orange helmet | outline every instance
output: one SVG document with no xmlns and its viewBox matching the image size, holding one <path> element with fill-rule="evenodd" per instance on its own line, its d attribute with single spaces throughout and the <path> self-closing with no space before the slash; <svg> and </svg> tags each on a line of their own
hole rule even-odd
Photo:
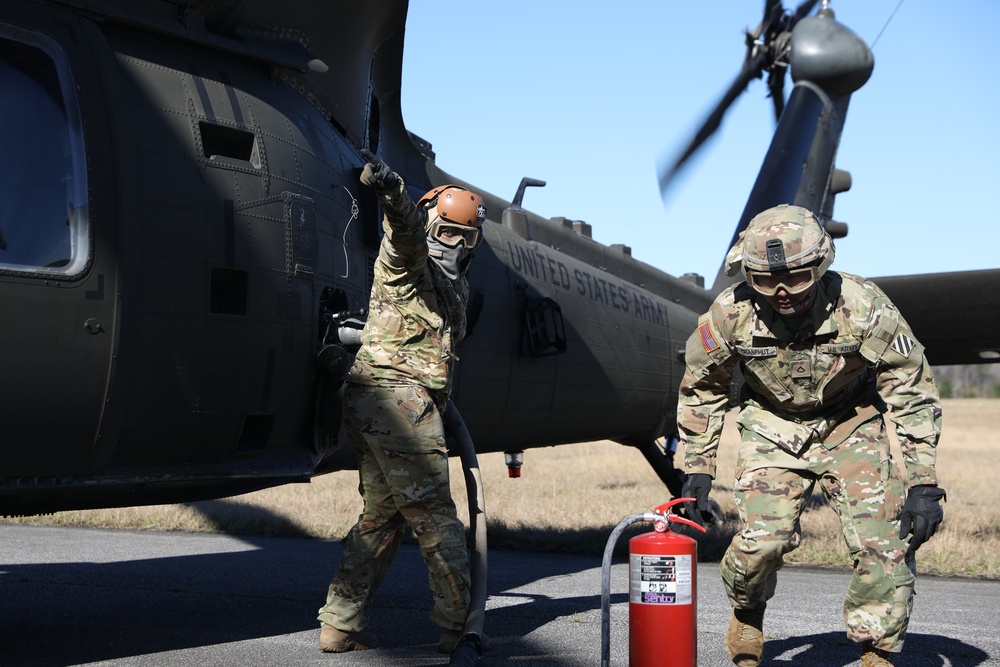
<svg viewBox="0 0 1000 667">
<path fill-rule="evenodd" d="M 448 184 L 431 189 L 417 203 L 418 208 L 429 208 L 437 206 L 438 215 L 443 219 L 449 222 L 479 228 L 485 220 L 487 213 L 482 197 L 458 185 Z"/>
<path fill-rule="evenodd" d="M 436 187 L 425 194 L 417 203 L 418 208 L 428 210 L 436 207 L 436 215 L 427 221 L 427 231 L 429 236 L 447 247 L 456 247 L 460 244 L 471 250 L 478 246 L 481 239 L 480 227 L 486 218 L 486 206 L 480 196 L 460 186 L 448 184 Z"/>
</svg>

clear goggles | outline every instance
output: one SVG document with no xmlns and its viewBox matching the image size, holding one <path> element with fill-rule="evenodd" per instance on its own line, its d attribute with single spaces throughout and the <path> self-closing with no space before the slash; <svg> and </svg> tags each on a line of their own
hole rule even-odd
<svg viewBox="0 0 1000 667">
<path fill-rule="evenodd" d="M 480 230 L 475 227 L 449 222 L 439 217 L 430 225 L 428 235 L 442 245 L 453 248 L 463 244 L 467 250 L 472 250 L 478 246 L 482 237 Z"/>
<path fill-rule="evenodd" d="M 747 271 L 746 275 L 750 286 L 759 293 L 765 296 L 774 296 L 780 289 L 784 289 L 788 294 L 796 295 L 806 291 L 818 280 L 818 267 L 810 266 L 772 273 Z"/>
</svg>

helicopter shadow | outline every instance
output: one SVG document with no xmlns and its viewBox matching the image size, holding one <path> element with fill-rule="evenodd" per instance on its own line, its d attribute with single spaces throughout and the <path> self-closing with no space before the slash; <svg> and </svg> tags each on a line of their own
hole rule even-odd
<svg viewBox="0 0 1000 667">
<path fill-rule="evenodd" d="M 217 525 L 226 526 L 229 534 L 175 533 L 0 525 L 0 664 L 30 667 L 49 667 L 89 663 L 148 664 L 140 656 L 158 655 L 160 665 L 172 652 L 186 652 L 224 645 L 236 663 L 242 650 L 252 660 L 252 644 L 273 640 L 292 645 L 283 656 L 284 664 L 305 664 L 315 660 L 319 626 L 316 616 L 341 553 L 340 541 L 309 538 L 293 521 L 277 525 L 282 537 L 234 534 L 230 515 L 236 509 L 226 501 L 197 502 L 199 511 Z M 526 636 L 557 618 L 599 609 L 600 595 L 554 597 L 523 592 L 539 580 L 564 577 L 599 566 L 598 558 L 575 556 L 553 558 L 508 551 L 491 551 L 490 594 L 515 589 L 522 605 L 488 612 L 485 631 L 503 647 L 489 661 L 508 655 L 539 655 L 539 648 Z M 351 664 L 384 664 L 387 655 L 394 664 L 440 664 L 448 660 L 435 651 L 439 629 L 429 619 L 431 603 L 425 566 L 416 546 L 404 542 L 372 606 L 370 628 L 380 639 L 380 650 L 358 654 Z M 571 665 L 575 661 L 545 660 L 546 665 Z M 241 506 L 241 512 L 268 512 Z M 248 523 L 265 517 L 246 517 Z"/>
<path fill-rule="evenodd" d="M 322 541 L 297 537 L 239 537 L 213 534 L 170 533 L 57 528 L 28 526 L 12 541 L 21 543 L 16 564 L 4 557 L 0 570 L 0 664 L 30 667 L 46 667 L 108 661 L 295 633 L 317 626 L 315 616 L 326 586 L 320 564 L 328 563 L 332 550 Z M 2 526 L 3 553 L 10 549 L 9 526 Z M 45 543 L 35 563 L 34 545 Z"/>
</svg>

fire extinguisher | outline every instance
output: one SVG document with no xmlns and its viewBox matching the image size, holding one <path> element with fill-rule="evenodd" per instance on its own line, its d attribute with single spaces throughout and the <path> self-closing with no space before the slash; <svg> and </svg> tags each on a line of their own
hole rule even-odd
<svg viewBox="0 0 1000 667">
<path fill-rule="evenodd" d="M 692 538 L 670 531 L 670 522 L 680 522 L 705 532 L 705 528 L 670 511 L 671 507 L 679 503 L 696 501 L 692 498 L 677 498 L 649 512 L 628 517 L 618 524 L 610 537 L 604 553 L 602 603 L 602 667 L 609 667 L 610 647 L 610 564 L 615 544 L 622 531 L 631 524 L 643 521 L 653 523 L 654 531 L 633 537 L 629 542 L 629 667 L 697 667 L 697 613 L 696 598 L 697 542 Z"/>
</svg>

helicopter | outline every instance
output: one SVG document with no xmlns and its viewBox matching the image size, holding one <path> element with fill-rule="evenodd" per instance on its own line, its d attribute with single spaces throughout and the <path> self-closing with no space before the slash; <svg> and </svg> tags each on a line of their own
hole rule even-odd
<svg viewBox="0 0 1000 667">
<path fill-rule="evenodd" d="M 408 131 L 401 117 L 400 90 L 407 2 L 349 3 L 153 0 L 7 0 L 0 8 L 4 191 L 0 203 L 0 300 L 10 315 L 0 337 L 6 351 L 0 393 L 5 425 L 0 471 L 0 515 L 28 515 L 65 510 L 185 502 L 230 496 L 354 467 L 353 451 L 342 435 L 339 393 L 368 298 L 379 240 L 379 209 L 373 194 L 358 183 L 366 148 L 398 171 L 414 199 L 438 184 L 455 183 L 481 193 L 489 211 L 470 279 L 469 335 L 459 349 L 454 396 L 480 454 L 607 439 L 639 448 L 675 497 L 682 481 L 670 448 L 685 342 L 722 283 L 706 288 L 696 275 L 676 277 L 632 257 L 628 246 L 597 243 L 587 222 L 538 215 L 523 207 L 526 190 L 545 183 L 525 176 L 505 200 L 437 167 L 432 144 Z M 791 59 L 792 88 L 734 238 L 755 213 L 779 202 L 808 206 L 834 233 L 833 199 L 849 182 L 834 162 L 849 98 L 871 74 L 870 51 L 824 7 L 812 17 L 813 1 L 790 13 L 771 0 L 749 42 L 741 78 L 773 73 L 772 93 L 798 41 L 811 56 L 804 64 Z M 995 313 L 1000 304 L 1000 270 L 884 279 L 883 286 L 904 312 L 934 363 L 979 363 L 1000 357 L 997 333 L 984 326 L 949 331 L 948 322 L 962 308 Z M 814 52 L 812 45 L 834 42 L 831 52 Z M 925 296 L 935 289 L 940 295 L 931 309 Z"/>
</svg>

